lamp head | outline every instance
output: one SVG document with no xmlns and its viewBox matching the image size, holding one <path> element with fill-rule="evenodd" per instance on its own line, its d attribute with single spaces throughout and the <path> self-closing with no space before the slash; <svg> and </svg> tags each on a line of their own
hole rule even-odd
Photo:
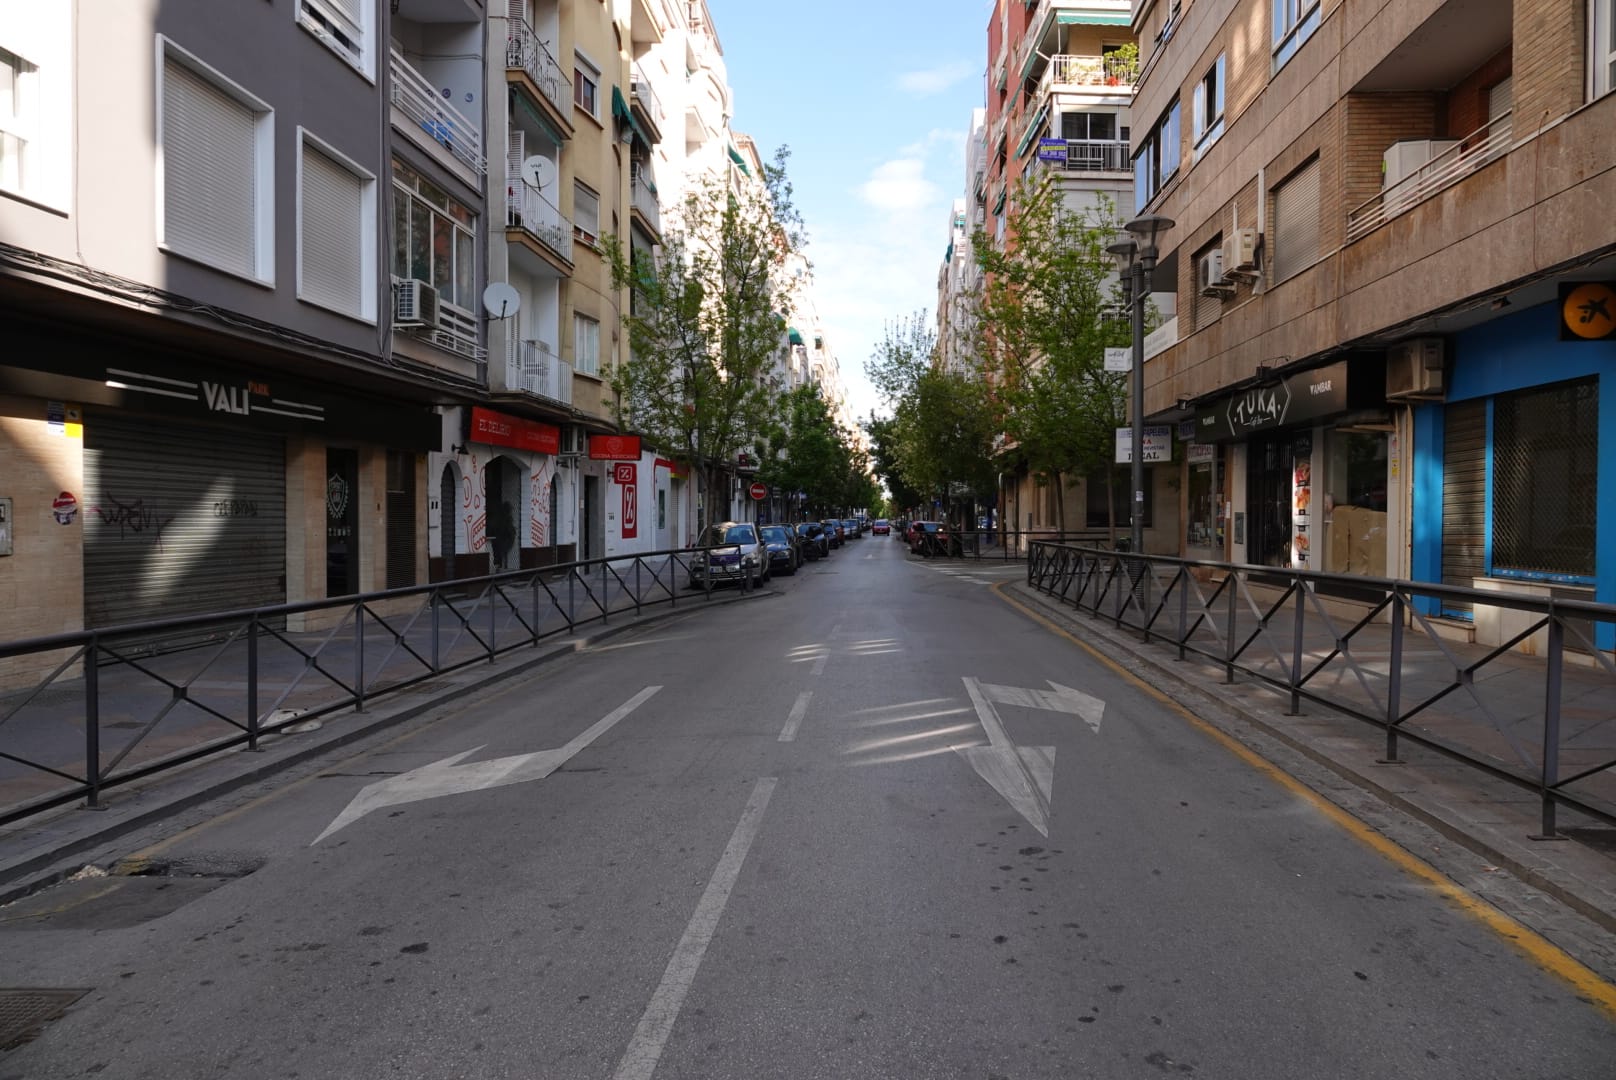
<svg viewBox="0 0 1616 1080">
<path fill-rule="evenodd" d="M 1127 222 L 1124 228 L 1137 239 L 1141 258 L 1155 258 L 1157 250 L 1157 238 L 1176 224 L 1174 220 L 1161 215 L 1145 214 Z"/>
<path fill-rule="evenodd" d="M 1106 247 L 1107 253 L 1113 256 L 1120 274 L 1125 280 L 1133 266 L 1138 250 L 1138 244 L 1134 239 L 1126 236 Z"/>
</svg>

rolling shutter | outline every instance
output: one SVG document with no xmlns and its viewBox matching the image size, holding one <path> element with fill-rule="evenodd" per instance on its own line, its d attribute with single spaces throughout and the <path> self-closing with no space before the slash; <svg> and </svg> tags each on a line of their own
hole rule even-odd
<svg viewBox="0 0 1616 1080">
<path fill-rule="evenodd" d="M 85 424 L 84 556 L 86 625 L 93 627 L 280 603 L 285 599 L 286 506 L 284 452 L 280 437 L 226 429 L 193 428 L 167 422 L 91 413 Z"/>
<path fill-rule="evenodd" d="M 1316 157 L 1272 192 L 1272 206 L 1274 249 L 1272 257 L 1273 282 L 1283 281 L 1318 261 L 1320 242 L 1320 179 L 1319 162 Z"/>
<path fill-rule="evenodd" d="M 163 242 L 178 252 L 248 277 L 257 277 L 257 219 L 256 112 L 170 56 L 164 60 L 162 117 L 163 193 Z"/>
<path fill-rule="evenodd" d="M 300 297 L 353 316 L 362 316 L 364 282 L 363 249 L 364 180 L 312 145 L 304 143 L 302 156 Z"/>
<path fill-rule="evenodd" d="M 414 455 L 405 451 L 388 450 L 387 454 L 386 527 L 386 589 L 416 585 L 415 472 Z"/>
<path fill-rule="evenodd" d="M 1485 569 L 1486 401 L 1478 399 L 1448 406 L 1444 412 L 1443 486 L 1442 505 L 1442 582 L 1450 585 L 1470 588 Z M 1443 613 L 1469 618 L 1473 616 L 1473 605 L 1443 601 Z"/>
</svg>

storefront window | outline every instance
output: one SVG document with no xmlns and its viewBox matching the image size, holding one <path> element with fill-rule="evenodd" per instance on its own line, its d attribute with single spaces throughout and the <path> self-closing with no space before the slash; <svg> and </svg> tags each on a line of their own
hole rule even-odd
<svg viewBox="0 0 1616 1080">
<path fill-rule="evenodd" d="M 1189 547 L 1215 549 L 1215 555 L 1221 557 L 1224 543 L 1224 466 L 1213 447 L 1199 447 L 1192 444 L 1189 448 L 1189 473 L 1187 494 L 1188 512 L 1186 528 L 1186 542 Z"/>
<path fill-rule="evenodd" d="M 1597 509 L 1598 409 L 1597 379 L 1584 380 L 1497 396 L 1493 401 L 1492 518 L 1492 572 L 1497 575 L 1584 579 L 1592 579 L 1595 573 L 1595 536 Z"/>
<path fill-rule="evenodd" d="M 1383 432 L 1332 431 L 1328 433 L 1323 512 L 1328 551 L 1322 568 L 1328 572 L 1384 577 L 1387 569 L 1387 491 L 1389 435 Z"/>
</svg>

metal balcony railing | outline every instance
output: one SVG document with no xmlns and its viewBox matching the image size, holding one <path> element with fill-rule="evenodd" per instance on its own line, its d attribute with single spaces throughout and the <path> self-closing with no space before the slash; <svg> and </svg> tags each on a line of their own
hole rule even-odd
<svg viewBox="0 0 1616 1080">
<path fill-rule="evenodd" d="M 631 172 L 631 206 L 643 215 L 657 232 L 661 232 L 659 199 L 644 170 L 636 166 Z"/>
<path fill-rule="evenodd" d="M 1046 91 L 1053 87 L 1113 87 L 1130 93 L 1138 71 L 1137 62 L 1125 63 L 1106 57 L 1090 55 L 1061 55 L 1053 56 L 1040 81 L 1040 92 Z"/>
<path fill-rule="evenodd" d="M 390 50 L 391 100 L 393 105 L 421 127 L 429 140 L 436 142 L 479 175 L 487 173 L 479 126 L 441 98 L 424 76 L 408 64 L 398 51 Z"/>
<path fill-rule="evenodd" d="M 639 101 L 659 130 L 665 128 L 665 112 L 662 104 L 653 87 L 649 78 L 641 66 L 637 63 L 633 65 L 631 76 L 631 95 Z"/>
<path fill-rule="evenodd" d="M 1072 172 L 1131 172 L 1131 167 L 1128 142 L 1116 140 L 1065 140 L 1066 155 L 1064 161 L 1049 161 L 1053 167 Z"/>
<path fill-rule="evenodd" d="M 525 71 L 540 91 L 563 116 L 570 116 L 572 80 L 550 52 L 547 44 L 538 37 L 533 28 L 517 15 L 513 13 L 507 20 L 506 67 L 510 70 Z"/>
<path fill-rule="evenodd" d="M 1419 204 L 1507 153 L 1512 144 L 1512 112 L 1506 111 L 1419 168 L 1409 176 L 1389 187 L 1349 212 L 1348 217 L 1347 239 L 1349 243 L 1361 238 L 1391 219 Z"/>
<path fill-rule="evenodd" d="M 508 343 L 507 372 L 507 386 L 512 389 L 520 389 L 565 404 L 572 404 L 573 367 L 560 360 L 546 342 L 509 338 Z"/>
<path fill-rule="evenodd" d="M 536 188 L 523 181 L 513 179 L 508 183 L 507 198 L 507 227 L 520 228 L 570 263 L 573 257 L 573 224 Z"/>
</svg>

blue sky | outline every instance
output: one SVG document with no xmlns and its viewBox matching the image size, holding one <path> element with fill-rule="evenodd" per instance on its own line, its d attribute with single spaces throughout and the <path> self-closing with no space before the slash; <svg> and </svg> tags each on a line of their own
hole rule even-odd
<svg viewBox="0 0 1616 1080">
<path fill-rule="evenodd" d="M 795 5 L 776 0 L 707 0 L 734 92 L 733 129 L 751 135 L 766 158 L 782 143 L 792 150 L 788 171 L 809 235 L 818 304 L 857 416 L 865 417 L 878 402 L 862 371 L 889 321 L 923 309 L 934 318 L 937 273 L 948 242 L 948 218 L 953 199 L 965 194 L 964 151 L 971 110 L 982 103 L 990 0 L 813 0 Z"/>
</svg>

